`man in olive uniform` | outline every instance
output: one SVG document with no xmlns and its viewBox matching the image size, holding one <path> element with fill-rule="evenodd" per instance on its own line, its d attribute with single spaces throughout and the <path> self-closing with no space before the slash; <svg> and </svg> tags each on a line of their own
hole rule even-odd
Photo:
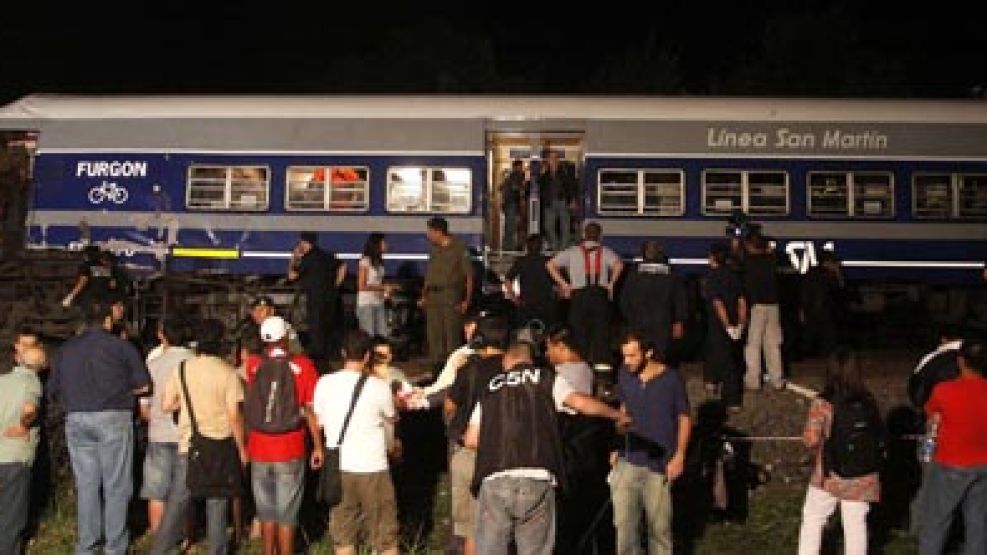
<svg viewBox="0 0 987 555">
<path fill-rule="evenodd" d="M 436 216 L 427 222 L 426 236 L 431 245 L 421 302 L 425 310 L 429 361 L 436 367 L 440 366 L 454 349 L 462 344 L 463 315 L 468 308 L 473 289 L 473 275 L 466 247 L 462 241 L 449 233 L 447 220 Z"/>
</svg>

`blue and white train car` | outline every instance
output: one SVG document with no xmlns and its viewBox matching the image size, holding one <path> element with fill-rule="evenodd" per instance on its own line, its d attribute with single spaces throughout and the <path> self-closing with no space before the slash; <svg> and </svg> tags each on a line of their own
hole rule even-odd
<svg viewBox="0 0 987 555">
<path fill-rule="evenodd" d="M 28 239 L 29 247 L 76 248 L 91 241 L 121 253 L 137 264 L 180 271 L 282 274 L 299 230 L 318 232 L 323 245 L 355 260 L 368 231 L 388 234 L 392 262 L 418 271 L 427 254 L 424 225 L 431 216 L 446 216 L 455 232 L 480 252 L 497 252 L 501 234 L 496 187 L 512 159 L 523 159 L 534 176 L 546 151 L 557 150 L 576 170 L 582 183 L 581 214 L 602 223 L 607 242 L 631 258 L 644 238 L 661 238 L 674 261 L 688 271 L 701 271 L 709 242 L 723 238 L 726 219 L 738 208 L 762 226 L 800 271 L 813 262 L 820 248 L 834 249 L 854 277 L 973 281 L 983 269 L 987 246 L 987 102 L 968 101 L 809 100 L 805 99 L 467 96 L 203 96 L 85 97 L 36 95 L 0 108 L 0 130 L 37 133 Z M 537 195 L 532 195 L 529 226 L 538 227 Z"/>
</svg>

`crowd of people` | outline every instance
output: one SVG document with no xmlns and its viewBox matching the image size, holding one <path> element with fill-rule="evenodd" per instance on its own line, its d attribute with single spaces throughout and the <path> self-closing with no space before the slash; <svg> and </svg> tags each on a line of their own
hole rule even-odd
<svg viewBox="0 0 987 555">
<path fill-rule="evenodd" d="M 231 335 L 221 321 L 170 314 L 157 323 L 157 347 L 143 354 L 120 328 L 119 282 L 111 262 L 91 257 L 64 304 L 79 304 L 86 324 L 47 358 L 38 334 L 24 327 L 13 342 L 15 365 L 0 375 L 0 555 L 17 552 L 25 525 L 32 463 L 38 443 L 38 413 L 45 398 L 62 409 L 77 501 L 76 553 L 127 553 L 132 544 L 128 519 L 138 465 L 152 553 L 177 553 L 190 537 L 190 506 L 203 499 L 209 553 L 225 553 L 250 533 L 261 539 L 265 555 L 294 553 L 300 514 L 326 511 L 336 554 L 351 554 L 363 544 L 379 553 L 398 553 L 400 524 L 397 495 L 403 451 L 401 423 L 414 412 L 439 411 L 445 424 L 453 533 L 463 554 L 579 553 L 598 543 L 599 510 L 611 505 L 615 539 L 602 549 L 624 554 L 672 552 L 672 486 L 683 474 L 695 421 L 675 348 L 691 322 L 685 287 L 657 240 L 641 245 L 641 262 L 630 269 L 604 241 L 601 225 L 587 222 L 580 241 L 547 257 L 540 235 L 526 238 L 527 251 L 506 274 L 511 310 L 485 310 L 473 303 L 474 276 L 466 248 L 441 217 L 431 219 L 425 233 L 432 246 L 419 303 L 425 314 L 429 365 L 423 382 L 395 367 L 384 303 L 394 291 L 384 272 L 385 236 L 371 233 L 358 266 L 357 329 L 344 330 L 338 300 L 346 269 L 310 232 L 302 233 L 287 274 L 305 295 L 307 333 L 298 334 L 269 296 L 252 300 L 249 321 Z M 840 346 L 840 262 L 828 253 L 803 283 L 799 315 L 829 365 L 825 388 L 809 407 L 803 439 L 815 457 L 802 515 L 799 553 L 818 553 L 826 519 L 840 506 L 847 553 L 867 553 L 867 509 L 880 498 L 884 427 L 855 355 Z M 943 552 L 955 511 L 962 511 L 967 551 L 986 550 L 987 480 L 987 349 L 983 340 L 947 329 L 940 347 L 918 363 L 908 389 L 929 433 L 923 441 L 924 480 L 913 509 L 923 555 Z M 744 396 L 766 386 L 784 390 L 777 267 L 769 241 L 755 230 L 711 246 L 702 292 L 707 316 L 702 372 L 707 396 L 738 412 Z M 202 487 L 202 438 L 226 444 L 240 478 L 221 486 Z M 312 478 L 339 469 L 341 495 L 327 507 L 304 493 Z M 136 422 L 146 423 L 146 445 L 137 446 Z M 342 356 L 340 368 L 328 372 L 327 360 L 334 351 Z M 612 395 L 601 395 L 600 383 L 613 383 Z M 624 328 L 614 337 L 614 313 Z M 51 368 L 43 387 L 38 375 Z"/>
</svg>

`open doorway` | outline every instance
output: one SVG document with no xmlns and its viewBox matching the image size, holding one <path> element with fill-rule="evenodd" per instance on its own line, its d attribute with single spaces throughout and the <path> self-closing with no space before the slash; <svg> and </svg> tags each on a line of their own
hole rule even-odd
<svg viewBox="0 0 987 555">
<path fill-rule="evenodd" d="M 497 257 L 517 255 L 523 251 L 525 238 L 532 233 L 543 233 L 542 210 L 539 187 L 540 177 L 545 170 L 550 153 L 557 153 L 561 169 L 574 180 L 576 198 L 570 220 L 570 236 L 574 238 L 582 220 L 585 196 L 583 173 L 584 140 L 581 132 L 495 132 L 488 135 L 489 188 L 487 192 L 486 247 Z M 508 236 L 512 231 L 516 235 L 512 238 Z M 512 176 L 512 170 L 521 173 Z M 519 188 L 517 193 L 510 192 Z"/>
</svg>

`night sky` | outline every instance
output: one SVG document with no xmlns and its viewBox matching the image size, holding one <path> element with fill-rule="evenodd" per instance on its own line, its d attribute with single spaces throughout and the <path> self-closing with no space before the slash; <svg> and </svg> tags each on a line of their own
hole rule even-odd
<svg viewBox="0 0 987 555">
<path fill-rule="evenodd" d="M 0 102 L 37 92 L 95 93 L 481 93 L 765 95 L 839 97 L 984 97 L 987 86 L 987 35 L 981 14 L 943 2 L 910 9 L 884 0 L 844 2 L 675 0 L 654 3 L 648 10 L 605 2 L 585 12 L 563 3 L 459 3 L 454 10 L 438 10 L 429 2 L 386 4 L 350 2 L 345 14 L 337 10 L 342 2 L 323 2 L 317 8 L 276 1 L 250 10 L 233 1 L 210 7 L 204 3 L 159 2 L 150 7 L 109 9 L 18 4 L 17 11 L 0 14 Z"/>
</svg>

